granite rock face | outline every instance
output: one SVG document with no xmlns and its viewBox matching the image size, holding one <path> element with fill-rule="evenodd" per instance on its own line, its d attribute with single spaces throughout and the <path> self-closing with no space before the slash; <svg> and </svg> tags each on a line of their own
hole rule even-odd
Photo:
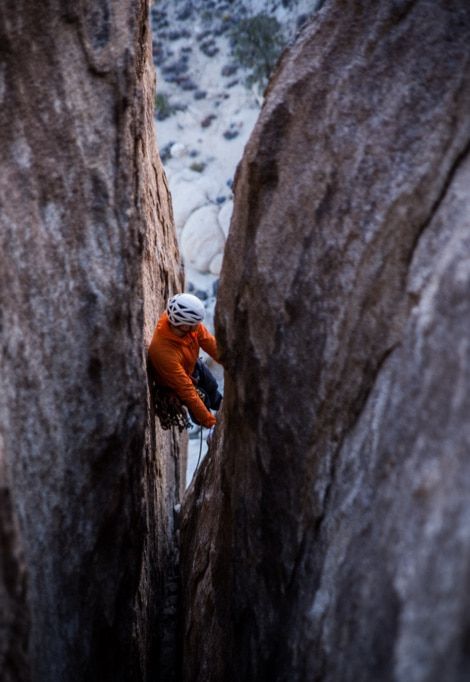
<svg viewBox="0 0 470 682">
<path fill-rule="evenodd" d="M 234 211 L 225 254 L 218 300 L 218 334 L 226 370 L 223 441 L 214 446 L 184 501 L 182 524 L 184 680 L 224 680 L 458 682 L 470 676 L 470 622 L 468 599 L 470 568 L 470 349 L 468 336 L 470 311 L 470 8 L 467 1 L 327 2 L 283 58 L 271 82 L 261 115 L 237 172 Z"/>
<path fill-rule="evenodd" d="M 2 679 L 6 682 L 12 682 L 29 679 L 29 670 L 27 648 L 30 625 L 28 610 L 26 604 L 26 577 L 18 523 L 12 504 L 10 491 L 6 482 L 4 453 L 0 439 L 0 507 L 1 511 L 0 520 L 0 602 L 2 610 L 0 634 L 0 669 L 2 673 Z"/>
<path fill-rule="evenodd" d="M 155 72 L 151 61 L 147 1 L 34 3 L 20 0 L 0 6 L 0 137 L 2 153 L 0 184 L 0 406 L 1 582 L 0 677 L 10 680 L 152 680 L 165 657 L 171 655 L 171 637 L 162 632 L 162 612 L 168 600 L 163 579 L 173 558 L 173 507 L 184 479 L 180 474 L 179 442 L 156 427 L 147 385 L 146 347 L 166 296 L 182 286 L 169 192 L 155 147 L 153 117 Z"/>
</svg>

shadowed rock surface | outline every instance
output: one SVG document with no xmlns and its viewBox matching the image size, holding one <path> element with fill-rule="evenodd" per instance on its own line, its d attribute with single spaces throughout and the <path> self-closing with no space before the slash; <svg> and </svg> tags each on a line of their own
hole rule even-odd
<svg viewBox="0 0 470 682">
<path fill-rule="evenodd" d="M 24 563 L 17 520 L 12 506 L 10 490 L 6 482 L 4 453 L 0 437 L 0 601 L 1 606 L 0 643 L 0 668 L 4 682 L 12 682 L 29 679 L 29 671 L 27 649 L 29 626 L 29 616 L 26 604 L 26 588 Z"/>
<path fill-rule="evenodd" d="M 20 0 L 0 6 L 0 145 L 3 153 L 0 181 L 0 486 L 1 504 L 0 545 L 2 556 L 0 570 L 0 677 L 9 681 L 30 679 L 46 682 L 72 680 L 150 680 L 173 652 L 170 632 L 163 633 L 162 614 L 168 599 L 162 580 L 173 560 L 173 507 L 185 478 L 180 475 L 179 443 L 156 428 L 147 389 L 145 348 L 167 295 L 182 286 L 169 194 L 155 147 L 153 123 L 154 77 L 147 23 L 148 2 L 31 2 Z"/>
<path fill-rule="evenodd" d="M 470 576 L 470 392 L 469 320 L 470 316 L 470 6 L 464 1 L 417 0 L 413 2 L 327 2 L 280 63 L 236 177 L 235 208 L 226 249 L 218 300 L 218 333 L 226 369 L 223 442 L 213 447 L 184 502 L 182 522 L 184 680 L 214 680 L 461 682 L 470 676 L 470 625 L 468 587 Z"/>
</svg>

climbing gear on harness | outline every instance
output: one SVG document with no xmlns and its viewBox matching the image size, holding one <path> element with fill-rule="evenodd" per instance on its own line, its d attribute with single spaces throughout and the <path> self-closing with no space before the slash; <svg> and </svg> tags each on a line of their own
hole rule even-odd
<svg viewBox="0 0 470 682">
<path fill-rule="evenodd" d="M 167 312 L 170 323 L 175 326 L 188 325 L 194 325 L 202 321 L 205 315 L 205 308 L 201 301 L 195 296 L 191 294 L 178 294 L 169 299 L 167 307 Z"/>
<path fill-rule="evenodd" d="M 155 411 L 160 421 L 161 425 L 164 430 L 168 430 L 173 427 L 177 427 L 180 433 L 184 430 L 190 428 L 191 424 L 187 411 L 177 396 L 169 389 L 159 386 L 155 382 L 153 385 L 153 392 Z"/>
<path fill-rule="evenodd" d="M 210 401 L 209 397 L 207 393 L 202 387 L 196 386 L 195 387 L 197 392 L 200 398 L 207 408 L 209 409 L 211 405 L 210 406 Z"/>
</svg>

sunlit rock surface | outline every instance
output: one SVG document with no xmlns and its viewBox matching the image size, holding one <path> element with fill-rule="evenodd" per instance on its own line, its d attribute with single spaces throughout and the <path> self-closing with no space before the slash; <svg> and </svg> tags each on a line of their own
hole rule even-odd
<svg viewBox="0 0 470 682">
<path fill-rule="evenodd" d="M 470 295 L 470 7 L 467 2 L 419 1 L 409 2 L 326 3 L 282 60 L 237 174 L 234 213 L 227 243 L 218 302 L 218 335 L 226 368 L 223 442 L 213 446 L 182 507 L 182 552 L 184 680 L 218 680 L 460 682 L 470 676 L 470 624 L 468 586 L 470 571 L 470 347 L 469 343 Z"/>
<path fill-rule="evenodd" d="M 28 666 L 33 680 L 153 680 L 175 648 L 161 618 L 171 619 L 171 597 L 164 592 L 163 578 L 173 557 L 173 508 L 183 481 L 178 461 L 179 444 L 156 428 L 147 388 L 146 347 L 166 296 L 181 286 L 179 258 L 175 243 L 172 214 L 166 183 L 155 148 L 153 122 L 155 72 L 151 62 L 147 2 L 79 3 L 52 1 L 45 4 L 20 0 L 0 6 L 0 143 L 3 155 L 0 182 L 0 484 L 1 504 L 0 543 L 0 678 L 8 680 L 26 680 Z"/>
</svg>

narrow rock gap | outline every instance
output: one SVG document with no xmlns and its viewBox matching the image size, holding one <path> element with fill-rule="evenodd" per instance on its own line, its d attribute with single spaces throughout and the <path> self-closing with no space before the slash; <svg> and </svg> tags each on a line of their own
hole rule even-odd
<svg viewBox="0 0 470 682">
<path fill-rule="evenodd" d="M 409 255 L 408 262 L 408 268 L 410 267 L 422 236 L 439 210 L 439 208 L 446 198 L 447 193 L 458 170 L 461 165 L 465 160 L 470 151 L 470 138 L 461 150 L 456 156 L 447 173 L 442 188 L 432 206 L 428 216 L 418 230 Z"/>
<path fill-rule="evenodd" d="M 399 19 L 403 51 L 394 52 L 396 34 L 377 22 L 374 0 L 348 7 L 336 0 L 325 3 L 314 25 L 304 26 L 301 44 L 285 51 L 237 174 L 235 207 L 223 268 L 220 251 L 206 253 L 203 265 L 213 276 L 209 298 L 219 300 L 218 334 L 223 343 L 228 379 L 219 428 L 189 490 L 184 491 L 184 439 L 156 424 L 144 358 L 152 331 L 169 295 L 186 287 L 173 222 L 184 233 L 190 218 L 170 196 L 187 177 L 177 164 L 189 162 L 191 183 L 212 163 L 203 145 L 184 150 L 176 138 L 167 150 L 180 177 L 167 182 L 157 154 L 153 125 L 155 97 L 148 26 L 148 1 L 73 5 L 52 0 L 40 9 L 28 0 L 18 0 L 0 9 L 0 32 L 6 45 L 0 65 L 0 135 L 5 167 L 0 179 L 0 614 L 0 677 L 12 682 L 164 680 L 170 682 L 296 682 L 463 680 L 470 676 L 467 584 L 470 566 L 468 428 L 469 401 L 468 184 L 463 165 L 470 152 L 468 133 L 470 8 L 467 1 L 384 3 L 385 10 Z M 225 172 L 206 205 L 191 206 L 192 213 L 205 209 L 192 229 L 211 221 L 217 249 L 225 245 L 234 197 Z M 211 96 L 186 76 L 188 46 L 157 3 L 151 13 L 163 23 L 179 59 L 162 73 L 191 94 L 193 106 Z M 403 252 L 430 277 L 432 293 L 417 310 L 394 313 L 403 289 Z M 430 187 L 419 185 L 447 160 L 450 139 L 458 148 L 438 195 L 414 236 L 406 221 Z M 227 153 L 246 128 L 235 116 L 223 131 L 211 117 L 196 121 L 197 129 L 210 129 Z M 226 26 L 219 35 L 199 34 L 192 51 L 216 58 Z M 220 108 L 235 91 L 233 63 L 215 76 L 227 92 L 214 94 Z M 218 22 L 232 23 L 230 14 L 239 3 L 208 0 Z M 191 2 L 170 4 L 179 21 L 197 22 Z M 427 251 L 423 236 L 439 211 L 439 243 Z M 280 15 L 307 3 L 272 0 Z M 308 222 L 311 236 L 301 241 L 295 226 Z M 325 177 L 342 177 L 336 188 L 325 189 Z M 338 455 L 347 437 L 351 446 L 342 463 Z M 390 361 L 396 371 L 382 386 Z M 264 247 L 253 254 L 253 235 Z M 295 90 L 296 102 L 284 98 Z"/>
</svg>

